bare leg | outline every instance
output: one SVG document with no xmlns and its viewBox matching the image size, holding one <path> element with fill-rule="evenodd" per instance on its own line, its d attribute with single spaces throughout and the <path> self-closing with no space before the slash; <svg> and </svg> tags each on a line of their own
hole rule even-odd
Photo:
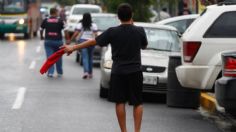
<svg viewBox="0 0 236 132">
<path fill-rule="evenodd" d="M 141 128 L 142 119 L 143 111 L 143 106 L 141 105 L 137 105 L 139 106 L 134 106 L 133 113 L 134 118 L 134 122 L 135 132 L 140 132 Z"/>
<path fill-rule="evenodd" d="M 127 132 L 126 123 L 126 115 L 125 104 L 121 103 L 122 104 L 116 104 L 116 111 L 117 117 L 121 131 L 122 132 Z"/>
</svg>

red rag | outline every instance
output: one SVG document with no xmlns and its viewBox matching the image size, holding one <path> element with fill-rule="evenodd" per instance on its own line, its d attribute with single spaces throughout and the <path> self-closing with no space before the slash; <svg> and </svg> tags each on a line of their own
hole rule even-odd
<svg viewBox="0 0 236 132">
<path fill-rule="evenodd" d="M 43 74 L 47 72 L 49 68 L 57 62 L 63 55 L 64 53 L 65 55 L 64 49 L 60 49 L 60 50 L 51 55 L 46 61 L 43 65 L 40 70 L 40 73 Z"/>
</svg>

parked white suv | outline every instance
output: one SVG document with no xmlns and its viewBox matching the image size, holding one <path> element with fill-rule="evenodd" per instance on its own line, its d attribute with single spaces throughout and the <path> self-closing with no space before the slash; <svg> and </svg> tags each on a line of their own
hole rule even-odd
<svg viewBox="0 0 236 132">
<path fill-rule="evenodd" d="M 176 68 L 177 76 L 182 86 L 186 87 L 199 89 L 204 90 L 211 90 L 213 87 L 216 79 L 221 76 L 221 53 L 229 51 L 236 51 L 236 3 L 223 3 L 216 5 L 208 6 L 206 10 L 202 13 L 200 17 L 193 22 L 183 35 L 182 38 L 183 43 L 182 46 L 182 65 Z"/>
</svg>

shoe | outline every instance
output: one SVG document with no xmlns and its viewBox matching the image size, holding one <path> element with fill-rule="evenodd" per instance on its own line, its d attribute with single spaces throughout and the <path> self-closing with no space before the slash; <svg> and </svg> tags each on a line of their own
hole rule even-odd
<svg viewBox="0 0 236 132">
<path fill-rule="evenodd" d="M 52 78 L 53 78 L 53 74 L 48 74 L 47 77 Z"/>
</svg>

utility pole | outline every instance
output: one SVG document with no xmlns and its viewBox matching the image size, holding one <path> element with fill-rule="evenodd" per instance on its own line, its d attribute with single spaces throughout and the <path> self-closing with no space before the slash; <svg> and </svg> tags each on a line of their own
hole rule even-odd
<svg viewBox="0 0 236 132">
<path fill-rule="evenodd" d="M 157 0 L 158 8 L 158 21 L 162 20 L 161 19 L 160 13 L 161 9 L 160 10 L 161 6 L 160 3 L 161 5 L 160 0 Z"/>
</svg>

